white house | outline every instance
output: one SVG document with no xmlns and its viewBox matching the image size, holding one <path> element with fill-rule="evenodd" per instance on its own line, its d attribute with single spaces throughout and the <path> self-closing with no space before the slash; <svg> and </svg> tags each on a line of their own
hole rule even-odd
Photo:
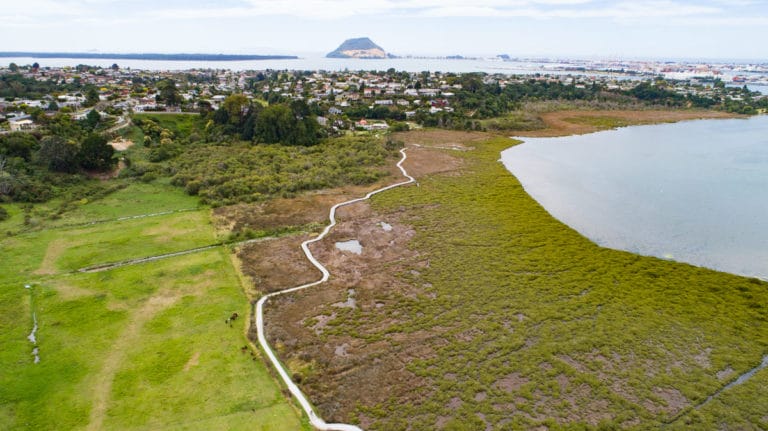
<svg viewBox="0 0 768 431">
<path fill-rule="evenodd" d="M 35 128 L 36 126 L 32 120 L 28 118 L 23 118 L 15 119 L 15 118 L 9 120 L 10 131 L 14 132 L 31 130 Z"/>
</svg>

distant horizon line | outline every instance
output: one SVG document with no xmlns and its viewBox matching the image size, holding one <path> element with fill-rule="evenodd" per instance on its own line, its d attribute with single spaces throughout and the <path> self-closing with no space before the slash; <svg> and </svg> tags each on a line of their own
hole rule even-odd
<svg viewBox="0 0 768 431">
<path fill-rule="evenodd" d="M 44 52 L 38 51 L 0 51 L 0 58 L 81 59 L 122 60 L 189 61 L 243 61 L 266 60 L 298 60 L 306 57 L 295 55 L 273 54 L 239 54 L 217 53 L 162 53 L 140 52 L 118 53 L 51 51 Z M 622 57 L 615 55 L 557 55 L 535 54 L 533 55 L 508 55 L 512 60 L 581 60 L 604 61 L 661 61 L 694 62 L 743 63 L 768 64 L 768 59 L 744 58 L 671 57 Z M 467 59 L 478 59 L 497 58 L 508 54 L 415 54 L 392 54 L 394 59 L 446 59 L 460 57 Z M 325 57 L 321 51 L 305 51 L 306 54 L 315 54 Z M 367 61 L 386 60 L 388 59 L 363 59 Z"/>
<path fill-rule="evenodd" d="M 256 60 L 282 60 L 299 59 L 299 56 L 289 55 L 276 55 L 234 54 L 180 53 L 100 53 L 78 52 L 62 52 L 4 51 L 0 53 L 0 58 L 7 58 L 24 57 L 46 59 L 80 59 L 149 60 L 172 61 L 233 61 Z"/>
</svg>

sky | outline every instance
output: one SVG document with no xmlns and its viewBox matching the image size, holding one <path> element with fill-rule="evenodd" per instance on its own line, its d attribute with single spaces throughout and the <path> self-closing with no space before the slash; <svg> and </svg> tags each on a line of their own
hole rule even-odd
<svg viewBox="0 0 768 431">
<path fill-rule="evenodd" d="M 0 6 L 0 51 L 120 52 L 286 54 L 309 56 L 330 52 L 347 38 L 367 36 L 388 52 L 399 55 L 488 55 L 507 54 L 513 57 L 550 57 L 628 59 L 739 59 L 768 62 L 768 0 L 404 0 L 27 0 L 21 1 L 3 0 Z"/>
</svg>

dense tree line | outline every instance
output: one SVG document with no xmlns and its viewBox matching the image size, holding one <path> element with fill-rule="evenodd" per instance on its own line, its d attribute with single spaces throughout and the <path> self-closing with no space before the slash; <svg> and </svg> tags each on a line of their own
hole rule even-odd
<svg viewBox="0 0 768 431">
<path fill-rule="evenodd" d="M 497 82 L 484 83 L 484 74 L 463 74 L 457 80 L 462 89 L 456 90 L 453 100 L 454 107 L 458 114 L 476 119 L 482 119 L 501 116 L 520 107 L 522 102 L 546 100 L 596 100 L 603 96 L 604 88 L 597 84 L 584 87 L 578 87 L 574 84 L 568 84 L 558 81 L 541 80 L 533 78 L 523 82 L 515 83 L 510 83 L 503 87 Z"/>
<path fill-rule="evenodd" d="M 316 106 L 310 106 L 300 99 L 289 103 L 278 103 L 265 106 L 258 101 L 251 101 L 241 94 L 234 94 L 227 97 L 218 110 L 204 113 L 223 134 L 244 140 L 260 143 L 309 146 L 318 144 L 324 135 L 316 119 L 320 111 Z"/>
<path fill-rule="evenodd" d="M 653 104 L 673 107 L 702 108 L 706 109 L 713 108 L 719 108 L 729 112 L 749 115 L 756 114 L 758 109 L 768 109 L 768 98 L 758 98 L 759 93 L 752 92 L 745 86 L 741 88 L 728 88 L 717 78 L 714 82 L 714 88 L 731 97 L 725 97 L 718 95 L 708 97 L 691 94 L 681 94 L 669 88 L 669 84 L 663 80 L 657 80 L 653 82 L 642 82 L 626 93 L 639 100 Z"/>
<path fill-rule="evenodd" d="M 0 135 L 0 161 L 3 167 L 0 177 L 0 201 L 37 202 L 48 200 L 53 196 L 55 187 L 82 181 L 81 171 L 106 171 L 112 169 L 116 163 L 113 149 L 104 135 L 95 131 L 95 125 L 87 119 L 80 121 L 73 120 L 66 114 L 58 114 L 44 123 L 42 128 L 32 133 L 19 132 Z"/>
<path fill-rule="evenodd" d="M 29 78 L 17 73 L 0 74 L 0 97 L 7 98 L 22 98 L 39 99 L 48 94 L 64 91 L 79 91 L 83 89 L 83 85 L 77 80 L 69 84 L 63 83 L 59 83 L 54 80 L 37 80 L 33 78 Z"/>
<path fill-rule="evenodd" d="M 714 86 L 719 92 L 712 96 L 678 92 L 673 84 L 662 79 L 642 82 L 629 90 L 610 90 L 599 84 L 583 85 L 567 84 L 559 81 L 541 80 L 534 77 L 522 82 L 510 83 L 503 87 L 493 80 L 485 82 L 486 75 L 478 73 L 452 77 L 461 87 L 450 101 L 454 112 L 440 112 L 434 115 L 419 111 L 414 120 L 427 127 L 438 127 L 475 130 L 481 128 L 481 120 L 501 117 L 520 110 L 524 103 L 545 101 L 586 102 L 598 104 L 607 103 L 619 106 L 643 104 L 650 106 L 678 108 L 720 109 L 730 112 L 745 114 L 756 114 L 758 109 L 768 109 L 768 98 L 758 98 L 758 93 L 751 92 L 746 88 L 728 88 L 721 82 L 716 81 Z M 367 107 L 358 107 L 350 111 L 354 115 L 369 118 L 398 119 L 394 114 L 377 115 Z"/>
</svg>

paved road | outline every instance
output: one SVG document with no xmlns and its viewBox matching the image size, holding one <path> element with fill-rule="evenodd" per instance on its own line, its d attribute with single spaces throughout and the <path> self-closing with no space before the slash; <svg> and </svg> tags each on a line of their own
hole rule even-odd
<svg viewBox="0 0 768 431">
<path fill-rule="evenodd" d="M 396 165 L 408 180 L 378 189 L 367 194 L 366 196 L 337 204 L 330 209 L 329 218 L 330 222 L 318 236 L 301 244 L 302 249 L 308 260 L 322 272 L 322 278 L 317 281 L 262 296 L 257 303 L 256 310 L 256 321 L 258 336 L 258 341 L 290 391 L 297 400 L 308 416 L 313 427 L 319 430 L 327 431 L 363 431 L 356 425 L 327 423 L 316 414 L 311 404 L 299 388 L 291 379 L 287 371 L 279 361 L 267 341 L 265 336 L 263 311 L 264 305 L 271 297 L 301 290 L 321 284 L 328 280 L 330 273 L 312 254 L 308 248 L 309 244 L 322 240 L 336 224 L 335 214 L 338 208 L 366 200 L 378 193 L 415 182 L 414 178 L 410 176 L 402 166 L 407 157 L 404 149 L 400 150 L 402 158 Z"/>
</svg>

